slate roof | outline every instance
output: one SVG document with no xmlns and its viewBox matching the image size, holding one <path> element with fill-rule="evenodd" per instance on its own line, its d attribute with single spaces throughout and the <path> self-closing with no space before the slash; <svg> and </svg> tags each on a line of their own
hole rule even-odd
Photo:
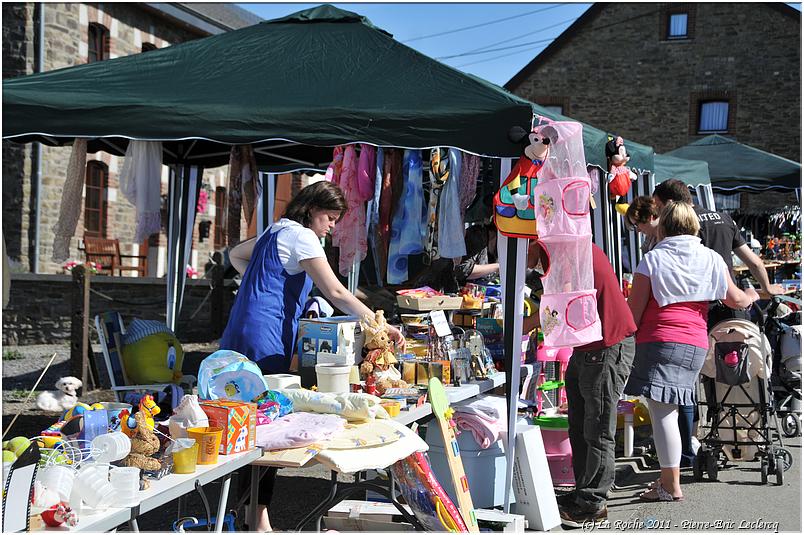
<svg viewBox="0 0 804 535">
<path fill-rule="evenodd" d="M 220 3 L 178 3 L 183 9 L 193 12 L 200 17 L 210 19 L 231 29 L 237 29 L 259 23 L 263 20 L 261 17 L 234 4 Z"/>
</svg>

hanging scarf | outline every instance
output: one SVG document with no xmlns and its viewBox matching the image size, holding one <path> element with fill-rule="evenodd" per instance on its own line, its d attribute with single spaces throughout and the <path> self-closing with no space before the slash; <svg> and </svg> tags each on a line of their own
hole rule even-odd
<svg viewBox="0 0 804 535">
<path fill-rule="evenodd" d="M 383 185 L 384 153 L 382 147 L 378 147 L 376 153 L 374 176 L 374 189 L 372 198 L 369 202 L 367 209 L 368 214 L 367 229 L 367 235 L 369 246 L 371 247 L 377 285 L 383 287 L 383 279 L 379 261 L 380 255 L 380 247 L 378 228 L 380 217 L 380 205 Z M 390 196 L 390 187 L 386 191 L 386 196 Z"/>
<path fill-rule="evenodd" d="M 422 167 L 421 153 L 417 150 L 405 150 L 403 158 L 403 168 L 402 173 L 405 183 L 402 203 L 398 203 L 391 227 L 391 233 L 389 246 L 388 269 L 387 279 L 389 284 L 400 284 L 408 279 L 408 255 L 422 253 L 423 221 L 423 204 Z"/>
<path fill-rule="evenodd" d="M 361 144 L 357 176 L 357 185 L 360 196 L 363 200 L 369 200 L 374 197 L 376 169 L 375 171 L 376 148 L 373 145 Z"/>
<path fill-rule="evenodd" d="M 161 217 L 160 213 L 161 197 L 162 143 L 158 142 L 133 140 L 129 142 L 119 178 L 120 189 L 124 197 L 136 208 L 136 225 L 134 241 L 140 243 L 151 235 L 161 231 Z"/>
<path fill-rule="evenodd" d="M 336 146 L 333 150 L 333 158 L 325 174 L 325 179 L 337 185 L 339 184 L 343 162 L 344 146 Z"/>
<path fill-rule="evenodd" d="M 359 175 L 366 172 L 360 168 L 354 144 L 348 145 L 345 150 L 339 185 L 343 191 L 347 202 L 347 210 L 343 217 L 336 225 L 332 234 L 333 245 L 339 247 L 339 271 L 341 275 L 347 276 L 355 262 L 361 262 L 365 257 L 367 248 L 366 239 L 366 214 L 364 202 L 368 199 L 360 192 L 368 190 L 373 196 L 373 184 L 370 189 L 364 185 L 362 189 L 359 184 Z M 369 156 L 365 161 L 373 166 L 374 148 L 365 144 L 361 150 L 369 150 Z"/>
<path fill-rule="evenodd" d="M 70 241 L 75 233 L 77 223 L 81 213 L 83 192 L 86 170 L 86 157 L 87 143 L 86 139 L 75 138 L 68 164 L 65 183 L 62 192 L 60 210 L 58 219 L 53 228 L 54 237 L 52 258 L 53 262 L 64 262 L 69 256 L 69 249 Z"/>
<path fill-rule="evenodd" d="M 250 225 L 253 217 L 259 185 L 257 166 L 253 149 L 251 145 L 241 145 L 233 147 L 230 153 L 230 176 L 238 176 L 241 186 L 241 192 L 242 208 L 247 224 Z"/>
<path fill-rule="evenodd" d="M 240 225 L 242 202 L 242 175 L 239 171 L 240 152 L 237 146 L 233 146 L 230 151 L 228 188 L 227 211 L 227 221 L 226 225 L 227 233 L 227 243 L 230 248 L 236 246 L 240 241 Z"/>
<path fill-rule="evenodd" d="M 430 183 L 430 194 L 426 221 L 427 226 L 426 230 L 424 263 L 428 265 L 434 260 L 440 257 L 438 246 L 438 217 L 437 213 L 439 201 L 443 187 L 449 177 L 450 170 L 449 163 L 449 153 L 448 149 L 438 148 L 432 148 L 430 156 L 430 167 L 429 171 Z"/>
<path fill-rule="evenodd" d="M 462 154 L 460 150 L 450 148 L 449 152 L 449 169 L 453 170 L 449 175 L 442 189 L 438 210 L 438 235 L 439 253 L 442 258 L 460 258 L 467 254 L 464 237 L 464 226 L 460 208 L 461 202 L 459 190 L 460 178 L 459 174 L 462 164 Z"/>
<path fill-rule="evenodd" d="M 462 153 L 462 161 L 460 179 L 460 204 L 461 220 L 464 221 L 466 211 L 473 201 L 476 194 L 477 179 L 479 175 L 480 167 L 480 157 L 476 155 L 467 153 Z"/>
<path fill-rule="evenodd" d="M 377 231 L 379 262 L 380 273 L 387 273 L 388 265 L 388 255 L 391 230 L 392 208 L 399 205 L 404 183 L 402 173 L 402 157 L 403 153 L 400 149 L 390 148 L 383 152 L 383 167 L 382 190 L 385 194 L 380 196 L 379 219 Z"/>
</svg>

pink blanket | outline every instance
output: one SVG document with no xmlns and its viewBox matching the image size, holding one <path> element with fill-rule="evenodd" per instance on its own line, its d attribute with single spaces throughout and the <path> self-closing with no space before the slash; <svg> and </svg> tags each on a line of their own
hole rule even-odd
<svg viewBox="0 0 804 535">
<path fill-rule="evenodd" d="M 453 417 L 458 429 L 462 431 L 467 431 L 471 433 L 481 449 L 486 449 L 496 442 L 500 439 L 500 432 L 504 430 L 504 424 L 503 420 L 493 419 L 476 414 L 456 412 Z"/>
<path fill-rule="evenodd" d="M 273 423 L 256 426 L 256 445 L 267 450 L 274 450 L 303 447 L 321 441 L 328 440 L 343 430 L 346 420 L 336 415 L 318 414 L 300 412 L 292 413 L 277 419 Z"/>
</svg>

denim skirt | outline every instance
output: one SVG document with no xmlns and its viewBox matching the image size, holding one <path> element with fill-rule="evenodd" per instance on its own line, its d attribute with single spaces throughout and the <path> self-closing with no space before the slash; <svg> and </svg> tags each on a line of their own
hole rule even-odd
<svg viewBox="0 0 804 535">
<path fill-rule="evenodd" d="M 662 342 L 637 343 L 632 370 L 624 390 L 625 394 L 645 397 L 659 402 L 678 405 L 694 405 L 696 401 L 695 391 L 697 380 L 708 350 L 689 344 Z"/>
</svg>

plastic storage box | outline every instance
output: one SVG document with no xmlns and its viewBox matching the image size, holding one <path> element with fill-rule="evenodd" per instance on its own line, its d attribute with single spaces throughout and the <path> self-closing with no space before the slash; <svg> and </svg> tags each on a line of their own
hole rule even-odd
<svg viewBox="0 0 804 535">
<path fill-rule="evenodd" d="M 481 449 L 469 431 L 462 431 L 457 437 L 460 455 L 469 485 L 474 508 L 489 508 L 503 504 L 505 497 L 505 488 L 506 460 L 502 441 L 498 441 L 485 450 Z M 444 449 L 444 444 L 437 425 L 427 425 L 426 441 L 430 447 L 428 454 L 432 469 L 437 479 L 453 501 L 456 500 L 450 473 Z M 515 501 L 513 489 L 510 493 L 510 504 Z"/>
<path fill-rule="evenodd" d="M 534 419 L 534 424 L 540 427 L 551 476 L 554 486 L 574 486 L 575 482 L 572 464 L 572 451 L 568 435 L 568 421 L 566 417 L 556 416 L 543 416 Z"/>
</svg>

